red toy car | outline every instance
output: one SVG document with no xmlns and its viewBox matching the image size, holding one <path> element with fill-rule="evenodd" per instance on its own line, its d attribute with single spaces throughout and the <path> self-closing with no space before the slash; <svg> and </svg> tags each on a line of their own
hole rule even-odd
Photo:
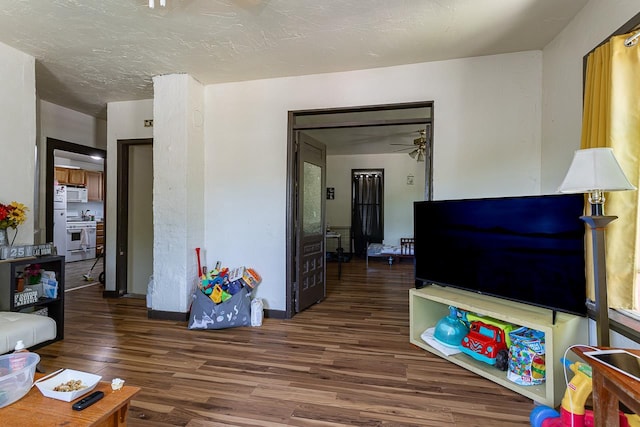
<svg viewBox="0 0 640 427">
<path fill-rule="evenodd" d="M 506 371 L 508 367 L 508 349 L 505 340 L 504 331 L 498 327 L 478 321 L 471 322 L 470 332 L 462 339 L 460 346 L 461 351 L 471 356 L 476 359 L 495 366 L 502 371 Z"/>
</svg>

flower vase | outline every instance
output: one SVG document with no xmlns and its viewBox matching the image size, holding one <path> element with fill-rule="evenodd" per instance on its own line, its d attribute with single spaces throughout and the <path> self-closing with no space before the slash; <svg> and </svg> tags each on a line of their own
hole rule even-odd
<svg viewBox="0 0 640 427">
<path fill-rule="evenodd" d="M 8 246 L 9 244 L 8 240 L 7 229 L 5 228 L 0 228 L 0 247 L 3 246 Z"/>
</svg>

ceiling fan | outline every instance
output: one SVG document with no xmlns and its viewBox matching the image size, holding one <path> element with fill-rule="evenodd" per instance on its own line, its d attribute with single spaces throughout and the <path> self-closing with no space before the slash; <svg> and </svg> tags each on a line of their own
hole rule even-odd
<svg viewBox="0 0 640 427">
<path fill-rule="evenodd" d="M 419 162 L 424 162 L 425 160 L 426 142 L 427 144 L 426 133 L 426 129 L 422 129 L 416 132 L 420 132 L 420 137 L 414 139 L 413 144 L 405 144 L 393 143 L 390 145 L 401 145 L 410 147 L 398 150 L 397 151 L 409 150 L 410 148 L 409 156 Z"/>
</svg>

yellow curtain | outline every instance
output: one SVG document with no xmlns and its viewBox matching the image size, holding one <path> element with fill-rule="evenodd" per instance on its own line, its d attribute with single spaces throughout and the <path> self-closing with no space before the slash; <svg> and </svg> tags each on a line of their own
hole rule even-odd
<svg viewBox="0 0 640 427">
<path fill-rule="evenodd" d="M 611 147 L 629 180 L 637 187 L 640 164 L 640 49 L 637 45 L 628 48 L 623 44 L 630 34 L 613 37 L 606 43 L 596 49 L 587 59 L 581 148 Z M 608 192 L 605 207 L 605 214 L 618 216 L 618 219 L 609 225 L 606 231 L 606 257 L 608 302 L 610 307 L 619 308 L 638 309 L 633 306 L 636 284 L 636 269 L 638 198 L 638 191 Z M 588 267 L 588 296 L 593 299 L 594 295 L 592 271 Z M 589 252 L 587 262 L 592 263 L 592 257 Z M 590 242 L 586 247 L 591 248 Z"/>
</svg>

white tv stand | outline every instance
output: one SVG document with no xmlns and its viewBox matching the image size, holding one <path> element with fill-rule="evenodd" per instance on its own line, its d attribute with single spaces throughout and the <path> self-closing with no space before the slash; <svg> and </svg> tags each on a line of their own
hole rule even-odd
<svg viewBox="0 0 640 427">
<path fill-rule="evenodd" d="M 560 360 L 571 345 L 588 343 L 588 333 L 587 318 L 560 312 L 556 313 L 554 324 L 552 310 L 506 300 L 453 288 L 432 285 L 419 289 L 410 289 L 409 294 L 410 328 L 410 342 L 415 345 L 450 361 L 535 401 L 556 408 L 560 403 L 566 388 L 563 365 Z M 506 372 L 479 361 L 463 353 L 447 356 L 423 341 L 420 336 L 425 330 L 436 325 L 441 318 L 449 314 L 450 305 L 466 311 L 487 316 L 520 326 L 525 326 L 545 333 L 546 382 L 540 385 L 534 386 L 521 386 L 507 379 Z"/>
</svg>

